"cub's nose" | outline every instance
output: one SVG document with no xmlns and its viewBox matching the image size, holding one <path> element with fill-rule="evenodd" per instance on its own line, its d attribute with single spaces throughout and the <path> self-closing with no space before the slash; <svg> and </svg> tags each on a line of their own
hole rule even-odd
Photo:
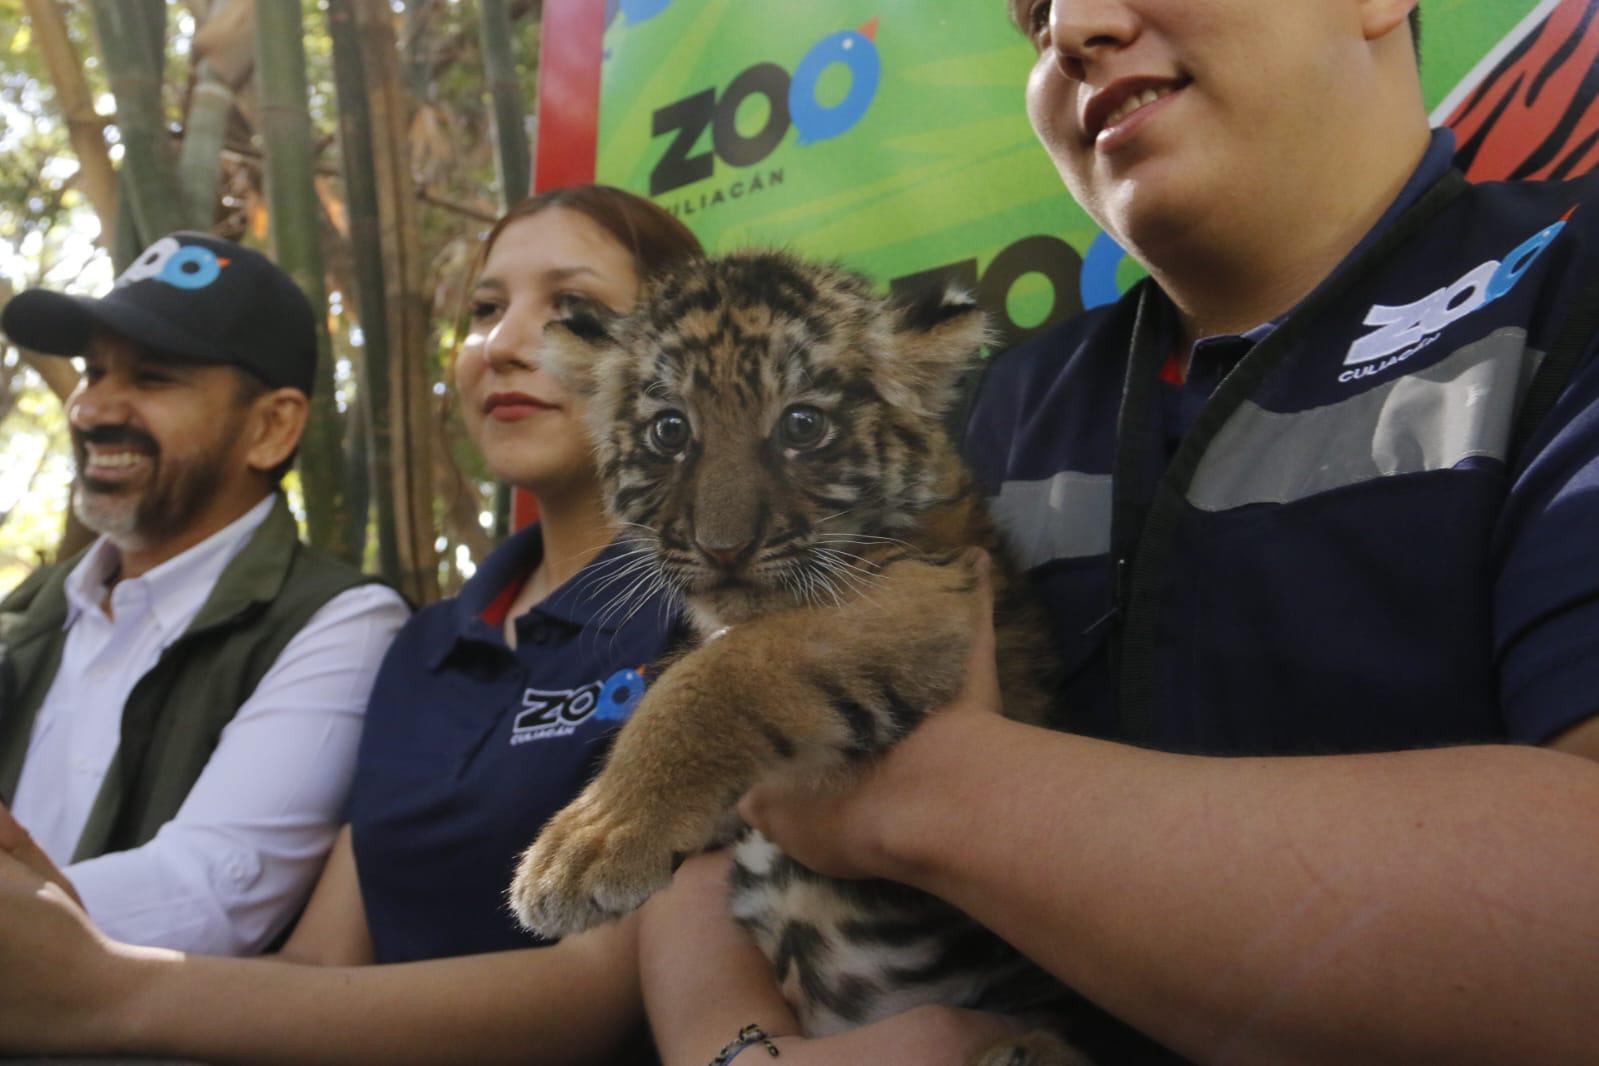
<svg viewBox="0 0 1599 1066">
<path fill-rule="evenodd" d="M 732 570 L 738 567 L 748 556 L 753 545 L 753 538 L 745 539 L 736 543 L 727 543 L 696 538 L 695 544 L 698 549 L 709 561 L 726 570 Z"/>
</svg>

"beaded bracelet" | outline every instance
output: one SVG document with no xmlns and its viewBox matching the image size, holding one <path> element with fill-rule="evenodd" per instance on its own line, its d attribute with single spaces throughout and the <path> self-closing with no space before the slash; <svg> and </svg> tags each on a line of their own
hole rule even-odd
<svg viewBox="0 0 1599 1066">
<path fill-rule="evenodd" d="M 726 1066 L 744 1050 L 753 1046 L 760 1045 L 764 1047 L 771 1057 L 779 1057 L 780 1053 L 768 1034 L 759 1025 L 749 1024 L 740 1029 L 735 1039 L 727 1044 L 711 1061 L 709 1066 Z"/>
</svg>

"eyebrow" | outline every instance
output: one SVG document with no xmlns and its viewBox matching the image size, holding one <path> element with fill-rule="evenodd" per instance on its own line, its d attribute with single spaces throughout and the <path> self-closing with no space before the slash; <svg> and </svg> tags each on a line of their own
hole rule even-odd
<svg viewBox="0 0 1599 1066">
<path fill-rule="evenodd" d="M 219 365 L 152 350 L 135 356 L 132 361 L 136 370 L 151 370 L 172 371 L 188 373 L 202 367 L 213 365 Z M 111 357 L 105 353 L 88 350 L 80 354 L 86 366 L 94 362 L 105 362 Z"/>
<path fill-rule="evenodd" d="M 226 364 L 207 363 L 179 357 L 169 357 L 164 353 L 158 353 L 152 358 L 146 358 L 138 360 L 137 367 L 143 370 L 155 370 L 165 373 L 172 373 L 187 377 L 203 367 Z"/>
<path fill-rule="evenodd" d="M 579 275 L 587 275 L 599 277 L 599 272 L 587 266 L 578 266 L 564 267 L 551 269 L 544 274 L 547 278 L 558 281 L 566 280 Z"/>
<path fill-rule="evenodd" d="M 602 277 L 598 271 L 586 266 L 572 266 L 551 268 L 541 272 L 539 276 L 548 283 L 557 284 L 581 276 L 592 277 L 598 279 Z M 506 284 L 496 277 L 486 276 L 478 280 L 473 287 L 474 291 L 485 288 L 503 290 Z"/>
</svg>

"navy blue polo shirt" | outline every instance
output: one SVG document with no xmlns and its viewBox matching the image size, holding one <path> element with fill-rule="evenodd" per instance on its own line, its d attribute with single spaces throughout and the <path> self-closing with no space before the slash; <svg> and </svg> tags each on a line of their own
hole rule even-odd
<svg viewBox="0 0 1599 1066">
<path fill-rule="evenodd" d="M 1160 384 L 1162 418 L 1166 437 L 1165 458 L 1171 458 L 1217 386 L 1253 347 L 1265 339 L 1288 317 L 1287 313 L 1240 334 L 1216 334 L 1197 339 L 1190 349 L 1186 379 L 1174 373 L 1175 366 L 1169 363 Z M 1440 179 L 1451 167 L 1457 143 L 1451 130 L 1434 129 L 1426 152 L 1404 187 L 1369 233 L 1347 254 L 1346 260 L 1355 258 Z M 1172 319 L 1166 319 L 1167 328 L 1175 327 Z M 1175 348 L 1178 343 L 1174 335 L 1169 343 Z"/>
<path fill-rule="evenodd" d="M 397 637 L 375 679 L 350 804 L 354 854 L 376 961 L 388 963 L 535 946 L 543 942 L 518 928 L 504 901 L 520 853 L 597 772 L 615 733 L 639 701 L 652 664 L 662 655 L 677 628 L 674 612 L 658 598 L 617 606 L 614 601 L 630 584 L 623 542 L 614 543 L 585 569 L 516 621 L 517 647 L 511 650 L 502 633 L 508 604 L 542 557 L 541 531 L 535 525 L 513 536 L 487 559 L 459 595 L 415 614 Z"/>
<path fill-rule="evenodd" d="M 1061 689 L 1075 729 L 1183 752 L 1259 755 L 1370 751 L 1477 742 L 1545 742 L 1599 709 L 1599 345 L 1590 340 L 1558 402 L 1520 447 L 1521 399 L 1599 269 L 1599 174 L 1573 182 L 1469 185 L 1380 259 L 1341 265 L 1318 294 L 1337 296 L 1241 337 L 1207 339 L 1194 350 L 1188 382 L 1155 392 L 1157 418 L 1121 421 L 1130 358 L 1142 302 L 1157 317 L 1167 305 L 1150 284 L 993 359 L 971 413 L 964 451 L 1015 554 L 1044 601 L 1067 677 Z M 1368 242 L 1394 234 L 1396 216 L 1436 174 L 1450 142 L 1441 135 Z"/>
</svg>

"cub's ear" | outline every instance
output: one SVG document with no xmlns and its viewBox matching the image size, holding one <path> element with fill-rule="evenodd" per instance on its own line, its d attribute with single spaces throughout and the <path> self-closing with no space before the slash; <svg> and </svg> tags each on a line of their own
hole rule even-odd
<svg viewBox="0 0 1599 1066">
<path fill-rule="evenodd" d="M 614 346 L 621 316 L 599 302 L 580 297 L 570 297 L 563 300 L 558 308 L 558 316 L 546 324 L 539 360 L 574 396 L 589 397 L 595 392 L 598 380 L 597 369 L 602 353 Z"/>
<path fill-rule="evenodd" d="M 970 292 L 953 286 L 928 289 L 907 299 L 896 299 L 888 306 L 893 319 L 894 359 L 884 372 L 896 402 L 910 401 L 914 408 L 934 417 L 944 414 L 955 401 L 961 376 L 974 364 L 987 335 L 985 315 Z"/>
</svg>

